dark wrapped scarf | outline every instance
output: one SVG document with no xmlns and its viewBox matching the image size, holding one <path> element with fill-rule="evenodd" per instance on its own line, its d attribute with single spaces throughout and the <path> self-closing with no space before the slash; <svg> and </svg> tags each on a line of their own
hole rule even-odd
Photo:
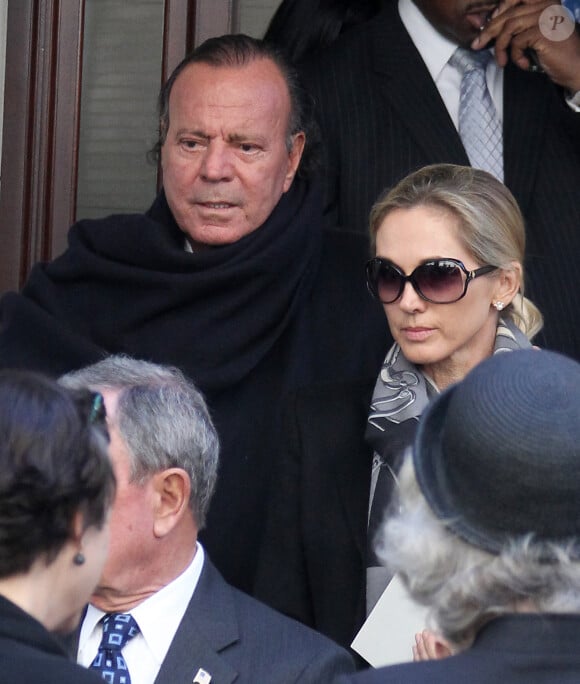
<svg viewBox="0 0 580 684">
<path fill-rule="evenodd" d="M 406 359 L 398 344 L 394 344 L 387 354 L 375 385 L 367 425 L 365 439 L 374 451 L 369 508 L 369 518 L 367 544 L 367 613 L 371 611 L 390 579 L 389 571 L 383 567 L 377 552 L 383 522 L 391 503 L 393 489 L 396 485 L 396 475 L 405 449 L 412 444 L 420 417 L 432 397 L 438 393 L 438 389 L 427 381 L 420 369 Z M 531 344 L 522 331 L 509 319 L 500 319 L 496 331 L 493 354 L 504 353 L 514 350 L 530 348 Z"/>
<path fill-rule="evenodd" d="M 322 203 L 316 188 L 296 180 L 263 226 L 235 243 L 192 253 L 185 250 L 185 236 L 173 219 L 162 193 L 146 215 L 125 215 L 76 223 L 69 233 L 69 250 L 50 264 L 35 267 L 21 295 L 7 294 L 0 303 L 0 366 L 37 369 L 57 375 L 98 360 L 108 353 L 120 353 L 181 368 L 205 394 L 221 443 L 220 472 L 207 523 L 201 537 L 213 561 L 231 583 L 251 591 L 269 489 L 269 477 L 281 435 L 280 418 L 285 395 L 302 385 L 375 376 L 389 342 L 383 311 L 371 301 L 364 284 L 364 266 L 369 247 L 363 235 L 323 229 Z"/>
<path fill-rule="evenodd" d="M 1 303 L 0 365 L 6 366 L 23 365 L 57 374 L 99 359 L 102 349 L 110 353 L 122 352 L 179 366 L 207 392 L 223 389 L 242 380 L 267 354 L 286 329 L 310 293 L 320 260 L 322 218 L 317 195 L 297 180 L 262 227 L 233 244 L 207 249 L 193 254 L 185 250 L 185 236 L 175 222 L 162 192 L 146 215 L 119 215 L 100 220 L 83 220 L 71 228 L 67 253 L 52 263 L 35 267 L 24 289 L 25 299 L 9 293 Z M 30 329 L 31 338 L 23 339 L 22 329 Z M 16 320 L 15 338 L 11 333 Z"/>
</svg>

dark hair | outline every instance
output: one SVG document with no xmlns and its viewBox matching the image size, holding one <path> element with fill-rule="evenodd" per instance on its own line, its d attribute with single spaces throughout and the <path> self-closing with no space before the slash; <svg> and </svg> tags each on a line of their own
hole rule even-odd
<svg viewBox="0 0 580 684">
<path fill-rule="evenodd" d="M 293 63 L 299 63 L 336 40 L 341 34 L 356 25 L 373 17 L 382 6 L 382 0 L 283 0 L 271 20 L 264 35 L 265 40 L 282 48 Z"/>
<path fill-rule="evenodd" d="M 26 572 L 39 557 L 45 555 L 47 563 L 51 563 L 73 533 L 73 518 L 78 511 L 82 514 L 84 527 L 102 527 L 114 496 L 115 480 L 107 449 L 108 439 L 101 396 L 87 391 L 72 392 L 43 376 L 28 371 L 0 370 L 0 577 Z"/>
<path fill-rule="evenodd" d="M 290 153 L 295 133 L 304 132 L 306 137 L 306 145 L 299 169 L 300 175 L 307 175 L 317 168 L 320 142 L 320 135 L 314 119 L 312 99 L 303 87 L 297 71 L 278 48 L 263 41 L 243 34 L 227 34 L 206 40 L 179 63 L 161 89 L 158 99 L 158 110 L 159 122 L 158 139 L 149 156 L 152 161 L 159 161 L 162 146 L 165 142 L 170 121 L 169 102 L 172 89 L 177 78 L 189 65 L 200 63 L 215 67 L 241 67 L 261 59 L 271 60 L 279 69 L 288 87 L 291 108 L 286 136 L 286 147 Z"/>
</svg>

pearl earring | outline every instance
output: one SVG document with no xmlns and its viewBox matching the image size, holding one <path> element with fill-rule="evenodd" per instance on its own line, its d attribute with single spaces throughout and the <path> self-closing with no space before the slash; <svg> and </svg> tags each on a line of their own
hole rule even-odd
<svg viewBox="0 0 580 684">
<path fill-rule="evenodd" d="M 505 306 L 503 302 L 501 301 L 497 301 L 494 304 L 494 306 L 498 312 L 503 310 Z"/>
</svg>

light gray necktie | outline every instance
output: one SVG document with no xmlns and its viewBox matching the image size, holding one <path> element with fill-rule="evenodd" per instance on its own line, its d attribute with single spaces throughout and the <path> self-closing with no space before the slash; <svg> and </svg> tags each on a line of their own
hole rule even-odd
<svg viewBox="0 0 580 684">
<path fill-rule="evenodd" d="M 503 147 L 501 123 L 487 87 L 486 76 L 486 68 L 492 56 L 488 50 L 472 51 L 458 47 L 448 62 L 462 72 L 462 79 L 460 89 L 459 118 L 459 133 L 472 166 L 490 172 L 503 183 Z"/>
</svg>

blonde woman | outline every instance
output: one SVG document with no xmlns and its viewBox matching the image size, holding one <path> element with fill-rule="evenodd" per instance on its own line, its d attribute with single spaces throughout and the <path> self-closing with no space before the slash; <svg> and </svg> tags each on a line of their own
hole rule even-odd
<svg viewBox="0 0 580 684">
<path fill-rule="evenodd" d="M 262 554 L 257 594 L 276 608 L 324 632 L 347 647 L 390 579 L 375 553 L 375 538 L 390 500 L 399 456 L 412 439 L 420 416 L 430 399 L 492 354 L 531 346 L 530 338 L 542 327 L 542 316 L 524 294 L 525 231 L 521 213 L 510 191 L 487 172 L 454 165 L 431 165 L 408 176 L 378 199 L 369 217 L 374 256 L 365 266 L 369 291 L 383 307 L 394 341 L 376 378 L 351 384 L 311 388 L 296 395 L 288 409 L 288 422 L 281 443 L 280 461 Z"/>
</svg>

